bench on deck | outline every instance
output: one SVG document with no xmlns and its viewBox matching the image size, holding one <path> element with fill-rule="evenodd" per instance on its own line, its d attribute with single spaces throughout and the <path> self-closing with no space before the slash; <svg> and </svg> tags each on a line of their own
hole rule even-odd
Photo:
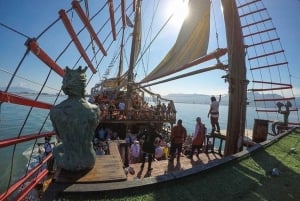
<svg viewBox="0 0 300 201">
<path fill-rule="evenodd" d="M 223 156 L 222 151 L 223 142 L 226 138 L 227 137 L 219 133 L 208 133 L 210 134 L 206 134 L 206 146 L 205 150 L 207 154 L 209 150 L 214 153 L 215 152 L 214 148 L 215 146 L 215 142 L 216 138 L 220 140 L 220 142 L 218 150 L 218 154 L 222 156 Z M 212 142 L 209 146 L 210 139 L 212 139 Z"/>
</svg>

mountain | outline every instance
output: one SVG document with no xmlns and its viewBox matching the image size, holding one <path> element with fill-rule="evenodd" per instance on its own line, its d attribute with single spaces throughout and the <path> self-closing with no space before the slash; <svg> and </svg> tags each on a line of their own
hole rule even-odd
<svg viewBox="0 0 300 201">
<path fill-rule="evenodd" d="M 164 98 L 174 100 L 175 103 L 179 103 L 200 104 L 210 104 L 210 95 L 200 94 L 186 94 L 180 93 L 178 94 L 169 94 L 165 96 L 162 97 Z M 277 94 L 264 94 L 264 95 L 257 93 L 248 93 L 247 95 L 248 99 L 247 101 L 249 106 L 254 107 L 255 105 L 254 100 L 254 96 L 255 98 L 256 99 L 280 98 L 283 97 Z M 9 91 L 9 92 L 17 94 L 30 94 L 37 93 L 37 92 L 31 89 L 23 87 L 11 87 Z M 267 106 L 265 106 L 265 104 L 262 100 L 261 104 L 260 102 L 256 102 L 256 106 L 259 107 L 268 107 L 272 108 L 276 107 L 274 103 L 275 102 L 268 102 Z M 222 95 L 221 101 L 220 104 L 223 105 L 228 105 L 229 101 L 229 96 L 227 95 Z M 296 97 L 296 104 L 298 108 L 300 105 L 300 97 Z M 5 89 L 4 87 L 0 87 L 0 91 L 4 91 Z M 218 101 L 218 97 L 216 97 L 217 99 Z M 293 107 L 295 107 L 294 104 Z"/>
<path fill-rule="evenodd" d="M 284 98 L 280 95 L 276 94 L 264 94 L 254 93 L 249 93 L 247 94 L 249 105 L 251 106 L 255 106 L 254 98 L 255 96 L 255 99 L 261 99 Z M 272 108 L 277 107 L 274 102 L 270 101 L 266 102 L 263 101 L 259 102 L 257 100 L 256 105 L 256 107 L 267 107 Z M 293 107 L 299 107 L 300 105 L 300 97 L 295 97 L 295 99 L 296 105 L 293 105 Z M 294 101 L 291 101 L 292 104 L 294 104 Z M 279 101 L 284 103 L 286 101 Z"/>
<path fill-rule="evenodd" d="M 174 100 L 175 103 L 180 103 L 199 104 L 210 104 L 210 97 L 212 96 L 201 94 L 169 94 L 165 96 L 164 97 L 164 98 Z M 255 96 L 255 99 L 264 99 L 281 98 L 283 97 L 277 94 L 264 94 L 264 95 L 257 93 L 248 93 L 247 96 L 248 100 L 247 98 L 248 105 L 252 107 L 255 106 L 254 98 Z M 263 101 L 259 102 L 256 102 L 256 106 L 259 107 L 268 107 L 272 108 L 276 107 L 274 102 L 270 101 L 265 103 Z M 220 104 L 223 105 L 228 105 L 229 101 L 229 96 L 227 95 L 223 95 Z M 296 105 L 300 107 L 300 97 L 296 97 Z M 217 99 L 218 101 L 218 97 L 216 97 Z"/>
<path fill-rule="evenodd" d="M 164 97 L 164 98 L 174 100 L 174 102 L 180 103 L 184 103 L 201 104 L 210 104 L 210 97 L 212 96 L 201 94 L 169 94 L 165 96 Z M 223 96 L 222 99 L 221 103 L 224 104 L 228 104 L 228 96 Z M 218 100 L 218 97 L 217 98 Z"/>
<path fill-rule="evenodd" d="M 15 87 L 10 87 L 9 90 L 10 93 L 21 94 L 19 93 L 25 94 L 23 93 L 27 94 L 25 93 L 29 94 L 33 93 L 37 93 L 37 92 L 31 89 L 23 87 L 19 87 L 17 86 Z M 4 87 L 0 87 L 0 90 L 3 91 L 6 89 Z"/>
</svg>

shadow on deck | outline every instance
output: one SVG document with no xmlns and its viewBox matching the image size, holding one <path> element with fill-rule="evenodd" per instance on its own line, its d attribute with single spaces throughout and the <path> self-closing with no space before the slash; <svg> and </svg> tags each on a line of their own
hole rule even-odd
<svg viewBox="0 0 300 201">
<path fill-rule="evenodd" d="M 129 165 L 135 170 L 133 174 L 125 174 L 121 157 L 118 151 L 118 143 L 114 142 L 111 147 L 111 155 L 107 155 L 108 157 L 101 156 L 97 158 L 97 165 L 90 171 L 75 181 L 74 178 L 67 181 L 62 179 L 67 177 L 59 174 L 57 178 L 47 189 L 41 200 L 55 200 L 56 197 L 64 194 L 102 192 L 109 192 L 107 191 L 118 192 L 121 190 L 125 190 L 154 185 L 163 182 L 173 181 L 185 177 L 201 173 L 212 169 L 221 165 L 228 164 L 228 162 L 248 156 L 257 150 L 270 145 L 289 133 L 292 130 L 290 130 L 264 142 L 258 143 L 244 151 L 228 156 L 222 158 L 219 154 L 213 152 L 203 153 L 199 154 L 199 160 L 195 155 L 192 160 L 184 156 L 180 157 L 180 163 L 175 160 L 173 164 L 166 160 L 156 161 L 152 163 L 153 170 L 151 172 L 147 172 L 147 163 L 142 171 L 140 168 L 141 163 L 131 164 Z M 115 160 L 116 164 L 113 166 L 110 160 Z M 122 179 L 119 178 L 121 174 Z M 106 163 L 111 165 L 105 165 Z"/>
<path fill-rule="evenodd" d="M 95 167 L 88 171 L 77 173 L 72 173 L 58 170 L 54 176 L 52 181 L 43 195 L 42 200 L 54 200 L 59 194 L 64 193 L 97 192 L 114 190 L 119 189 L 132 188 L 171 180 L 192 174 L 197 172 L 201 169 L 207 169 L 206 163 L 207 164 L 222 158 L 219 154 L 211 152 L 199 154 L 199 159 L 195 154 L 192 160 L 183 155 L 180 159 L 180 162 L 176 161 L 172 162 L 165 160 L 153 161 L 152 166 L 153 170 L 149 172 L 147 170 L 147 161 L 144 170 L 140 169 L 141 163 L 130 164 L 130 167 L 134 170 L 133 174 L 124 171 L 122 159 L 118 149 L 119 143 L 113 140 L 110 144 L 110 155 L 97 156 Z"/>
</svg>

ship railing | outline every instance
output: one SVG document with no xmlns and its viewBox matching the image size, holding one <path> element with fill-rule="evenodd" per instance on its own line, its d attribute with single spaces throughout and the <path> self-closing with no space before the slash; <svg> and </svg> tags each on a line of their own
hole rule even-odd
<svg viewBox="0 0 300 201">
<path fill-rule="evenodd" d="M 44 168 L 47 163 L 51 160 L 53 159 L 52 153 L 50 153 L 40 161 L 40 163 L 27 172 L 15 183 L 10 186 L 6 191 L 6 192 L 0 195 L 0 200 L 5 200 L 10 197 L 13 193 L 18 192 L 17 199 L 18 200 L 23 200 L 31 190 L 32 190 L 47 176 L 48 172 L 49 172 L 47 168 Z M 29 141 L 36 139 L 48 137 L 52 136 L 57 134 L 53 130 L 52 132 L 48 132 L 31 134 L 24 136 L 17 137 L 5 139 L 6 140 L 0 140 L 0 148 L 2 148 L 10 146 Z"/>
<path fill-rule="evenodd" d="M 103 121 L 112 120 L 110 121 L 119 120 L 147 120 L 166 121 L 172 121 L 172 122 L 176 120 L 176 113 L 166 112 L 158 112 L 153 110 L 143 109 L 133 109 L 125 111 L 125 112 L 124 116 L 119 109 L 116 109 L 111 111 L 107 110 L 101 110 L 100 120 L 105 120 Z"/>
</svg>

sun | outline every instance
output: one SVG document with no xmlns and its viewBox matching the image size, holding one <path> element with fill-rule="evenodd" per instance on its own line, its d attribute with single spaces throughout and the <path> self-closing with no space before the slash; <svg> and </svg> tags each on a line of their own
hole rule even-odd
<svg viewBox="0 0 300 201">
<path fill-rule="evenodd" d="M 170 23 L 175 26 L 180 26 L 184 20 L 188 16 L 189 12 L 188 4 L 188 0 L 170 0 L 168 4 L 165 11 L 167 16 L 171 16 L 172 14 L 172 18 L 170 22 Z"/>
</svg>

